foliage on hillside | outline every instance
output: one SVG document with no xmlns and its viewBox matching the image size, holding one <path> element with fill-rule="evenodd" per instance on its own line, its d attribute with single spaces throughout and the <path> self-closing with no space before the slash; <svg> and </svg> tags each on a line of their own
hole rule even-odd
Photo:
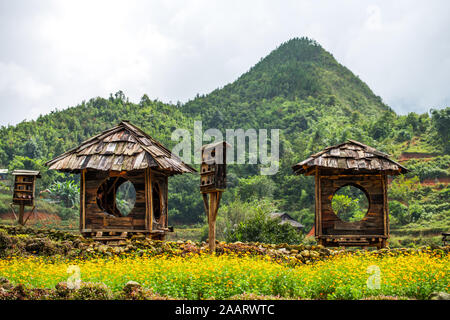
<svg viewBox="0 0 450 320">
<path fill-rule="evenodd" d="M 397 115 L 356 76 L 338 62 L 316 42 L 302 37 L 284 43 L 235 81 L 204 96 L 199 96 L 183 105 L 172 105 L 153 100 L 144 95 L 139 103 L 131 103 L 121 90 L 107 99 L 94 98 L 77 106 L 60 111 L 56 110 L 33 121 L 25 121 L 15 126 L 1 127 L 0 132 L 0 166 L 11 169 L 41 169 L 43 178 L 38 181 L 38 192 L 69 180 L 78 181 L 78 177 L 47 170 L 44 166 L 45 161 L 74 147 L 84 140 L 127 119 L 170 148 L 176 144 L 170 137 L 175 128 L 186 128 L 193 134 L 193 120 L 203 120 L 203 129 L 218 128 L 225 134 L 225 129 L 250 128 L 280 129 L 280 170 L 275 176 L 259 177 L 259 165 L 230 165 L 228 172 L 228 188 L 223 197 L 223 208 L 263 199 L 274 202 L 278 210 L 285 211 L 309 228 L 313 224 L 314 182 L 312 178 L 292 175 L 291 166 L 327 146 L 339 143 L 349 138 L 357 140 L 389 153 L 397 158 L 405 151 L 431 152 L 435 155 L 430 161 L 411 160 L 403 164 L 411 168 L 408 178 L 418 176 L 419 180 L 449 176 L 449 149 L 450 107 L 421 114 Z M 169 185 L 169 223 L 193 224 L 203 221 L 204 211 L 201 198 L 198 193 L 198 175 L 184 175 L 171 178 Z M 429 187 L 409 203 L 392 204 L 394 212 L 408 211 L 406 220 L 397 219 L 397 224 L 414 223 L 419 211 L 424 210 L 420 215 L 422 220 L 435 221 L 448 214 L 448 196 L 444 191 Z"/>
</svg>

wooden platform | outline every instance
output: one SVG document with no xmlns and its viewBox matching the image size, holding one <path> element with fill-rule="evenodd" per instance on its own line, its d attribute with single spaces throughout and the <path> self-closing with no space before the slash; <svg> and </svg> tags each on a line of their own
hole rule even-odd
<svg viewBox="0 0 450 320">
<path fill-rule="evenodd" d="M 173 232 L 173 227 L 169 227 L 159 230 L 154 230 L 150 231 L 148 230 L 116 229 L 82 229 L 81 234 L 86 238 L 90 238 L 97 241 L 105 242 L 109 244 L 113 242 L 123 242 L 128 239 L 133 238 L 143 238 L 141 239 L 149 238 L 155 240 L 164 240 L 165 236 L 167 232 Z"/>
<path fill-rule="evenodd" d="M 327 247 L 341 247 L 339 246 L 348 247 L 372 247 L 370 246 L 376 247 L 379 249 L 384 248 L 386 245 L 387 237 L 380 235 L 367 235 L 362 236 L 350 235 L 337 235 L 339 236 L 331 235 L 323 235 L 318 237 L 319 243 Z"/>
</svg>

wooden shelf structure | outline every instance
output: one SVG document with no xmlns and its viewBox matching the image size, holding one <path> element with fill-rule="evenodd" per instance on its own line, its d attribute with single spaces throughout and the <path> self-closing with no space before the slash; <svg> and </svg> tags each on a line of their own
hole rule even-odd
<svg viewBox="0 0 450 320">
<path fill-rule="evenodd" d="M 40 172 L 33 170 L 15 170 L 11 173 L 14 177 L 14 181 L 12 202 L 10 206 L 15 217 L 17 217 L 14 208 L 15 205 L 19 206 L 19 211 L 17 220 L 20 225 L 25 225 L 29 218 L 34 213 L 35 207 L 34 203 L 35 195 L 35 187 L 36 179 L 41 177 Z M 25 210 L 25 206 L 31 206 L 32 208 L 27 218 L 24 221 Z"/>
<path fill-rule="evenodd" d="M 202 146 L 201 153 L 202 160 L 200 168 L 200 190 L 203 200 L 209 227 L 208 240 L 210 253 L 214 253 L 216 245 L 215 240 L 216 231 L 215 227 L 218 210 L 222 194 L 226 188 L 226 149 L 232 146 L 224 141 L 214 143 Z"/>
</svg>

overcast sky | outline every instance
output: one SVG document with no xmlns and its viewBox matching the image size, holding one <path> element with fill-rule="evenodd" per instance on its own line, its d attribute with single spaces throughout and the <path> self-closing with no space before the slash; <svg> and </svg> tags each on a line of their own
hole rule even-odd
<svg viewBox="0 0 450 320">
<path fill-rule="evenodd" d="M 33 119 L 56 108 L 60 109 L 75 105 L 96 96 L 107 97 L 120 89 L 136 103 L 145 92 L 152 99 L 157 98 L 165 102 L 187 101 L 197 94 L 207 93 L 234 80 L 283 42 L 295 37 L 307 36 L 316 40 L 342 64 L 346 66 L 368 84 L 373 91 L 398 113 L 421 112 L 450 105 L 450 1 L 416 1 L 408 0 L 385 1 L 337 0 L 323 1 L 214 1 L 210 0 L 186 1 L 80 1 L 34 1 L 0 0 L 0 125 L 15 124 L 25 119 Z"/>
</svg>

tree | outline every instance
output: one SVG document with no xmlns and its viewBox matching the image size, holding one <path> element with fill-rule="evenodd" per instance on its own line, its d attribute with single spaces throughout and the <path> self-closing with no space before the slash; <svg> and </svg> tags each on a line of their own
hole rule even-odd
<svg viewBox="0 0 450 320">
<path fill-rule="evenodd" d="M 49 197 L 55 201 L 56 203 L 60 203 L 68 208 L 72 208 L 76 207 L 79 203 L 80 188 L 79 184 L 72 181 L 67 181 L 63 182 L 55 182 L 44 192 L 48 193 Z"/>
<path fill-rule="evenodd" d="M 416 176 L 409 178 L 403 175 L 401 175 L 395 179 L 394 179 L 388 192 L 389 198 L 393 200 L 396 200 L 408 205 L 410 200 L 413 199 L 414 192 L 420 191 L 421 187 L 419 178 Z"/>
<path fill-rule="evenodd" d="M 373 123 L 371 130 L 371 134 L 373 138 L 378 140 L 386 137 L 391 133 L 394 121 L 395 114 L 394 113 L 390 111 L 385 111 L 379 119 Z"/>
<path fill-rule="evenodd" d="M 441 110 L 431 109 L 432 121 L 433 125 L 437 132 L 437 138 L 441 141 L 444 146 L 444 150 L 446 153 L 450 152 L 450 107 Z"/>
<path fill-rule="evenodd" d="M 239 198 L 243 201 L 247 201 L 255 199 L 271 198 L 276 188 L 274 181 L 267 176 L 257 175 L 252 177 L 239 179 L 239 184 L 237 190 L 237 194 Z"/>
<path fill-rule="evenodd" d="M 25 157 L 36 159 L 42 157 L 40 148 L 37 143 L 35 138 L 30 138 L 24 145 L 24 152 L 23 152 Z"/>
</svg>

